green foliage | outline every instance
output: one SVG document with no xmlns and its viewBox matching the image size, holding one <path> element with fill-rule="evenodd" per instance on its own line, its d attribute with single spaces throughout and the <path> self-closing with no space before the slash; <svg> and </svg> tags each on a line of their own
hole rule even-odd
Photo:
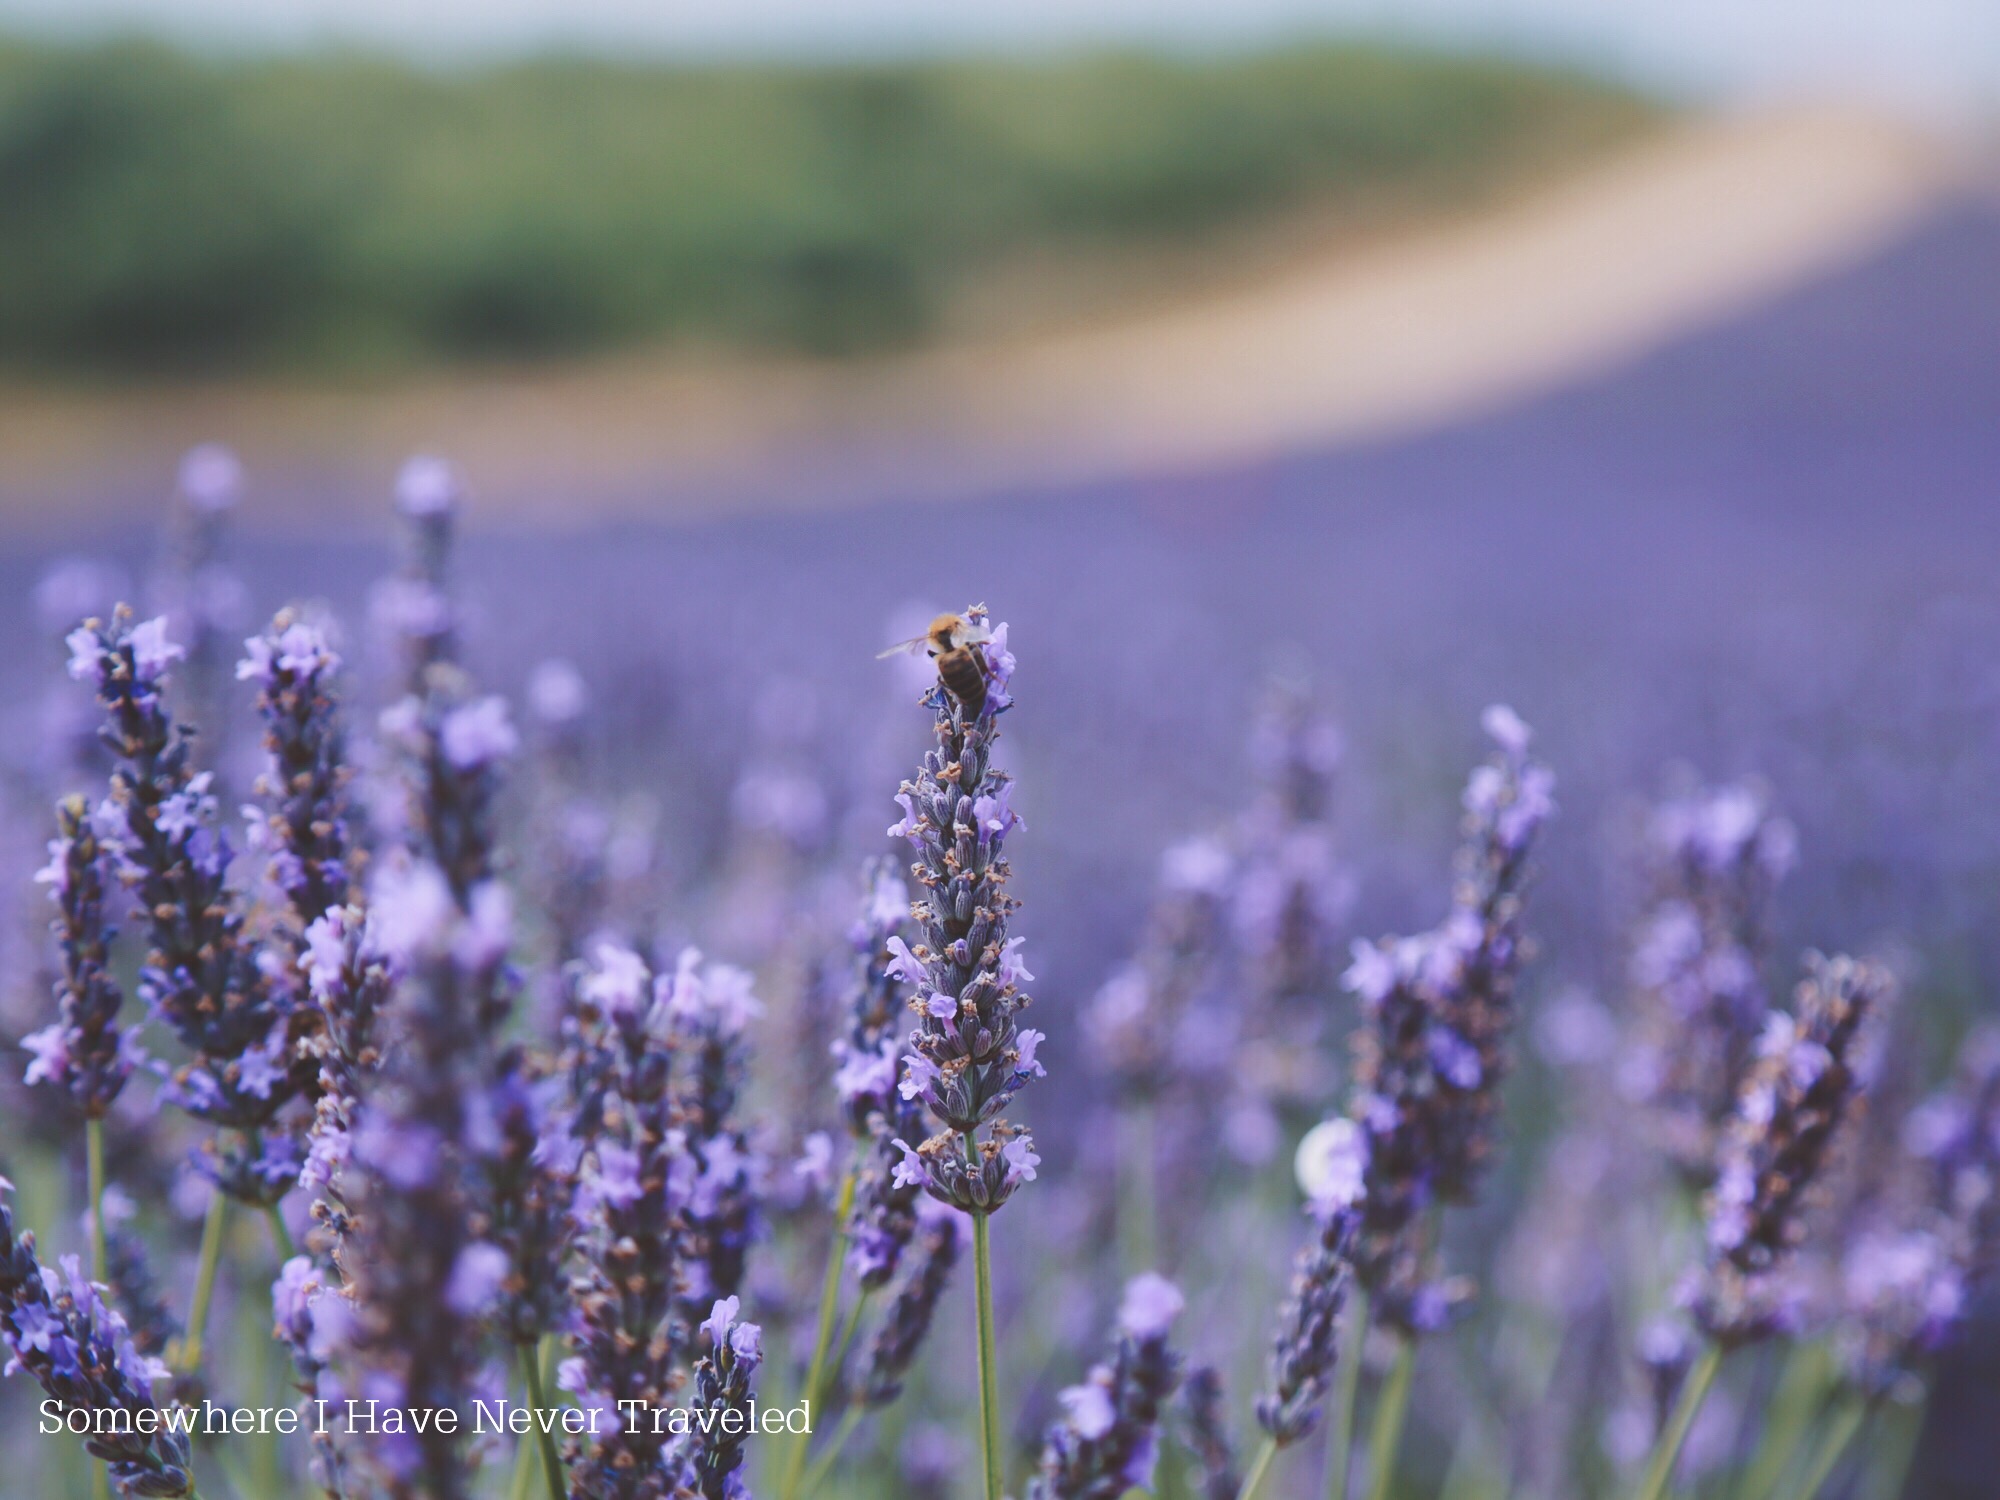
<svg viewBox="0 0 2000 1500">
<path fill-rule="evenodd" d="M 1022 252 L 1121 248 L 1187 238 L 1263 213 L 1330 200 L 1448 201 L 1495 171 L 1629 127 L 1648 112 L 1632 97 L 1575 77 L 1505 64 L 1333 45 L 1204 62 L 1119 54 L 1052 62 L 693 68 L 554 58 L 466 74 L 434 73 L 358 56 L 219 62 L 132 43 L 82 49 L 0 46 L 0 359 L 97 369 L 288 364 L 348 369 L 406 360 L 567 352 L 663 338 L 837 353 L 923 340 L 974 277 Z"/>
</svg>

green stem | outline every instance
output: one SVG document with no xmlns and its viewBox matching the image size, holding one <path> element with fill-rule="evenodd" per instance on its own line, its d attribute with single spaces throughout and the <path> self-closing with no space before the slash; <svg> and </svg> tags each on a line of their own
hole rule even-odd
<svg viewBox="0 0 2000 1500">
<path fill-rule="evenodd" d="M 1278 1453 L 1278 1443 L 1267 1435 L 1256 1452 L 1237 1493 L 1237 1500 L 1254 1500 Z"/>
<path fill-rule="evenodd" d="M 107 1236 L 103 1210 L 106 1182 L 103 1124 L 100 1118 L 91 1118 L 86 1121 L 87 1172 L 90 1207 L 92 1268 L 93 1279 L 100 1284 L 108 1284 L 108 1259 Z"/>
<path fill-rule="evenodd" d="M 536 1421 L 537 1440 L 551 1500 L 566 1500 L 567 1487 L 561 1460 L 556 1448 L 553 1433 Z M 547 1405 L 539 1359 L 535 1345 L 522 1344 L 517 1347 L 518 1358 L 526 1381 L 531 1412 L 538 1413 L 546 1409 Z"/>
<path fill-rule="evenodd" d="M 296 1246 L 285 1222 L 279 1205 L 275 1203 L 266 1206 L 266 1217 L 272 1232 L 274 1248 L 282 1264 L 290 1261 L 297 1253 Z"/>
<path fill-rule="evenodd" d="M 845 1368 L 850 1350 L 862 1319 L 873 1295 L 873 1290 L 864 1288 L 857 1296 L 848 1313 L 836 1345 L 829 1372 L 837 1372 Z"/>
<path fill-rule="evenodd" d="M 1004 1491 L 997 1384 L 997 1362 L 993 1308 L 989 1212 L 977 1210 L 972 1213 L 974 1232 L 978 1366 L 980 1399 L 980 1420 L 985 1500 L 1003 1500 Z"/>
<path fill-rule="evenodd" d="M 798 1492 L 799 1500 L 805 1500 L 814 1492 L 832 1470 L 845 1446 L 866 1415 L 866 1408 L 856 1403 L 846 1411 L 828 1444 L 805 1476 Z"/>
<path fill-rule="evenodd" d="M 1348 1500 L 1352 1464 L 1353 1438 L 1363 1350 L 1370 1320 L 1370 1304 L 1367 1292 L 1357 1287 L 1352 1292 L 1349 1303 L 1348 1331 L 1339 1355 L 1333 1416 L 1329 1439 L 1327 1491 L 1330 1500 Z"/>
<path fill-rule="evenodd" d="M 177 1366 L 182 1373 L 198 1370 L 202 1358 L 205 1327 L 212 1298 L 221 1254 L 224 1224 L 228 1201 L 226 1195 L 218 1189 L 213 1192 L 205 1215 L 195 1284 Z"/>
<path fill-rule="evenodd" d="M 1390 1494 L 1408 1408 L 1416 1350 L 1416 1340 L 1406 1337 L 1401 1340 L 1395 1363 L 1378 1399 L 1371 1436 L 1370 1461 L 1372 1472 L 1370 1500 L 1386 1500 Z"/>
<path fill-rule="evenodd" d="M 93 1117 L 86 1120 L 87 1184 L 89 1204 L 92 1280 L 108 1288 L 108 1250 L 104 1211 L 106 1178 L 102 1119 Z M 107 1466 L 100 1462 L 90 1461 L 91 1489 L 97 1500 L 109 1500 L 110 1492 Z"/>
<path fill-rule="evenodd" d="M 1119 1116 L 1117 1228 L 1121 1263 L 1128 1278 L 1154 1267 L 1157 1214 L 1154 1178 L 1155 1168 L 1154 1115 L 1149 1103 L 1134 1103 Z"/>
<path fill-rule="evenodd" d="M 1672 1413 L 1653 1450 L 1635 1500 L 1660 1500 L 1665 1495 L 1681 1450 L 1720 1367 L 1722 1350 L 1712 1342 L 1706 1348 L 1685 1379 Z"/>
<path fill-rule="evenodd" d="M 1924 1407 L 1921 1402 L 1913 1407 L 1895 1412 L 1888 1438 L 1875 1444 L 1876 1456 L 1871 1475 L 1873 1482 L 1865 1492 L 1871 1500 L 1901 1500 L 1907 1486 L 1907 1478 L 1922 1431 Z"/>
<path fill-rule="evenodd" d="M 1821 1436 L 1801 1483 L 1791 1491 L 1792 1500 L 1813 1500 L 1832 1474 L 1865 1422 L 1872 1408 L 1866 1399 L 1851 1396 L 1837 1406 L 1830 1423 Z"/>
<path fill-rule="evenodd" d="M 1776 1391 L 1769 1405 L 1764 1430 L 1748 1464 L 1733 1489 L 1734 1500 L 1766 1500 L 1776 1493 L 1810 1434 L 1814 1416 L 1821 1403 L 1822 1376 L 1817 1351 L 1812 1345 L 1798 1345 L 1789 1352 Z"/>
<path fill-rule="evenodd" d="M 844 1257 L 846 1229 L 856 1193 L 857 1169 L 851 1166 L 843 1177 L 835 1209 L 834 1232 L 822 1281 L 814 1347 L 802 1393 L 809 1409 L 819 1403 L 827 1358 L 833 1342 Z M 778 1490 L 780 1500 L 796 1500 L 811 1440 L 809 1429 L 791 1448 L 784 1476 Z"/>
</svg>

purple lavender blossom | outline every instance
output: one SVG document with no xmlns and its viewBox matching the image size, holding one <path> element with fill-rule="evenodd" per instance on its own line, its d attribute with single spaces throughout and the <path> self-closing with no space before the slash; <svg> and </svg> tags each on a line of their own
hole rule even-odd
<svg viewBox="0 0 2000 1500">
<path fill-rule="evenodd" d="M 1192 1460 L 1194 1488 L 1202 1500 L 1234 1500 L 1240 1488 L 1233 1447 L 1228 1431 L 1222 1378 L 1212 1366 L 1202 1365 L 1188 1372 L 1179 1396 L 1180 1437 Z"/>
<path fill-rule="evenodd" d="M 2000 1028 L 1989 1025 L 1972 1032 L 1961 1046 L 1954 1080 L 1907 1115 L 1901 1132 L 1904 1170 L 1891 1190 L 1897 1200 L 1881 1219 L 1864 1227 L 1844 1248 L 1840 1266 L 1839 1318 L 1834 1337 L 1850 1382 L 1873 1397 L 1917 1385 L 1930 1358 L 1960 1332 L 2000 1255 L 2000 1078 Z"/>
<path fill-rule="evenodd" d="M 1258 1422 L 1273 1441 L 1286 1446 L 1308 1435 L 1316 1425 L 1340 1355 L 1339 1320 L 1349 1292 L 1356 1214 L 1348 1207 L 1323 1211 L 1317 1234 L 1298 1256 L 1287 1298 L 1280 1311 L 1270 1359 L 1267 1390 L 1259 1396 L 1255 1407 Z"/>
<path fill-rule="evenodd" d="M 345 788 L 349 779 L 332 687 L 341 663 L 322 630 L 286 610 L 279 613 L 265 633 L 245 641 L 246 655 L 236 668 L 237 679 L 254 683 L 269 764 L 256 789 L 272 803 L 267 822 L 272 882 L 286 894 L 300 932 L 330 909 L 346 903 L 352 883 Z"/>
<path fill-rule="evenodd" d="M 0 1178 L 0 1331 L 11 1357 L 7 1372 L 24 1371 L 34 1377 L 52 1399 L 99 1419 L 119 1413 L 119 1428 L 135 1428 L 142 1413 L 152 1413 L 147 1423 L 160 1421 L 154 1390 L 167 1380 L 164 1365 L 135 1348 L 123 1318 L 104 1302 L 99 1288 L 84 1277 L 76 1257 L 64 1257 L 60 1274 L 39 1264 L 32 1234 L 17 1234 L 11 1206 L 4 1199 L 13 1187 Z M 194 1494 L 187 1438 L 171 1432 L 114 1431 L 107 1427 L 84 1441 L 87 1451 L 107 1464 L 113 1484 L 132 1496 L 174 1497 Z"/>
<path fill-rule="evenodd" d="M 927 1196 L 918 1199 L 913 1215 L 917 1233 L 901 1257 L 903 1270 L 868 1347 L 860 1382 L 861 1400 L 871 1408 L 894 1402 L 928 1334 L 936 1310 L 969 1238 L 969 1223 L 964 1212 Z"/>
<path fill-rule="evenodd" d="M 738 1299 L 733 1296 L 718 1300 L 701 1328 L 709 1346 L 695 1367 L 690 1432 L 668 1457 L 669 1467 L 680 1469 L 680 1486 L 674 1493 L 702 1500 L 748 1500 L 749 1493 L 741 1474 L 755 1376 L 762 1360 L 761 1329 L 756 1325 L 737 1321 Z"/>
<path fill-rule="evenodd" d="M 1023 1181 L 1032 1180 L 1037 1158 L 1026 1135 L 997 1116 L 1026 1082 L 1043 1072 L 1015 1018 L 1030 1001 L 1015 982 L 1026 977 L 1006 930 L 1016 902 L 1005 890 L 1010 872 L 1002 846 L 1019 819 L 1012 808 L 1009 778 L 990 763 L 1000 713 L 1011 705 L 1012 658 L 1005 624 L 988 628 L 985 607 L 976 605 L 961 618 L 986 690 L 973 710 L 940 681 L 926 693 L 939 745 L 924 757 L 916 781 L 904 781 L 897 798 L 905 817 L 888 831 L 909 841 L 917 857 L 910 872 L 923 893 L 911 910 L 924 940 L 909 952 L 923 976 L 911 1001 L 919 1025 L 910 1035 L 902 1089 L 921 1100 L 945 1129 L 904 1156 L 902 1178 L 918 1181 L 939 1200 L 979 1213 L 997 1209 Z"/>
<path fill-rule="evenodd" d="M 1529 855 L 1540 826 L 1554 811 L 1552 772 L 1526 756 L 1530 730 L 1509 707 L 1495 704 L 1481 722 L 1499 749 L 1495 758 L 1473 772 L 1464 794 L 1465 826 L 1452 911 L 1435 934 L 1422 978 L 1433 991 L 1435 1016 L 1427 1042 L 1445 1103 L 1439 1122 L 1437 1192 L 1446 1202 L 1470 1202 L 1494 1148 L 1495 1120 L 1515 1022 L 1514 986 L 1526 949 L 1521 923 Z"/>
<path fill-rule="evenodd" d="M 459 622 L 448 592 L 448 572 L 457 514 L 464 500 L 464 481 L 454 465 L 438 456 L 418 455 L 405 462 L 395 484 L 396 507 L 404 522 L 401 534 L 404 555 L 398 573 L 378 586 L 369 600 L 369 613 L 376 627 L 394 643 L 406 691 L 421 694 L 429 668 L 456 659 Z"/>
<path fill-rule="evenodd" d="M 687 1336 L 684 1309 L 686 1217 L 697 1170 L 674 1094 L 673 1032 L 639 956 L 608 943 L 601 945 L 579 990 L 577 1047 L 595 1058 L 573 1070 L 592 1079 L 602 1096 L 601 1127 L 590 1140 L 580 1165 L 577 1309 L 560 1383 L 584 1405 L 608 1416 L 596 1438 L 573 1444 L 567 1455 L 574 1492 L 588 1500 L 658 1500 L 672 1493 L 663 1460 L 670 1438 L 647 1422 L 617 1423 L 621 1401 L 664 1407 L 681 1384 L 680 1358 Z"/>
<path fill-rule="evenodd" d="M 704 963 L 697 949 L 682 952 L 673 975 L 660 978 L 656 991 L 683 1060 L 676 1086 L 676 1103 L 694 1175 L 686 1207 L 685 1235 L 687 1298 L 694 1305 L 741 1291 L 750 1247 L 764 1230 L 760 1200 L 767 1165 L 735 1117 L 747 1064 L 744 1028 L 763 1012 L 746 971 L 721 963 Z"/>
<path fill-rule="evenodd" d="M 1794 1014 L 1771 1012 L 1722 1141 L 1707 1205 L 1708 1263 L 1690 1302 L 1697 1323 L 1723 1347 L 1754 1341 L 1793 1326 L 1797 1295 L 1783 1274 L 1805 1230 L 1805 1211 L 1840 1127 L 1862 1090 L 1855 1057 L 1863 1022 L 1887 1000 L 1889 980 L 1882 970 L 1851 958 L 1809 955 Z"/>
<path fill-rule="evenodd" d="M 1356 881 L 1335 854 L 1332 822 L 1334 779 L 1345 749 L 1337 726 L 1318 710 L 1304 681 L 1288 676 L 1272 680 L 1253 725 L 1249 749 L 1258 791 L 1236 829 L 1239 855 L 1233 883 L 1233 922 L 1244 959 L 1251 1012 L 1246 1031 L 1280 1047 L 1317 1044 L 1338 966 L 1335 935 L 1353 903 Z"/>
<path fill-rule="evenodd" d="M 57 837 L 48 844 L 50 862 L 35 878 L 46 884 L 59 916 L 51 923 L 61 954 L 62 970 L 55 987 L 61 1019 L 21 1041 L 35 1056 L 26 1073 L 27 1083 L 48 1082 L 65 1090 L 89 1119 L 102 1119 L 118 1097 L 140 1057 L 136 1032 L 117 1025 L 124 994 L 110 970 L 109 948 L 115 932 L 106 919 L 108 877 L 116 870 L 115 853 L 105 849 L 83 797 L 69 796 L 56 805 Z"/>
<path fill-rule="evenodd" d="M 1434 1202 L 1469 1202 L 1492 1148 L 1495 1116 L 1514 1021 L 1513 988 L 1525 947 L 1519 926 L 1527 857 L 1540 824 L 1553 809 L 1553 778 L 1545 767 L 1526 759 L 1527 728 L 1511 710 L 1495 706 L 1482 720 L 1500 754 L 1474 771 L 1465 790 L 1465 837 L 1452 909 L 1439 927 L 1417 937 L 1356 943 L 1345 981 L 1361 1002 L 1365 1022 L 1355 1040 L 1354 1093 L 1337 1149 L 1317 1164 L 1325 1182 L 1301 1180 L 1325 1233 L 1335 1215 L 1353 1214 L 1347 1253 L 1377 1319 L 1412 1336 L 1438 1328 L 1464 1289 L 1432 1277 L 1418 1219 Z M 1302 1149 L 1301 1168 L 1316 1165 Z"/>
<path fill-rule="evenodd" d="M 182 654 L 158 620 L 135 624 L 122 608 L 107 626 L 91 620 L 70 635 L 71 674 L 92 684 L 109 717 L 102 735 L 118 759 L 105 828 L 117 835 L 126 878 L 148 918 L 150 948 L 138 989 L 151 1015 L 170 1028 L 194 1057 L 174 1074 L 168 1097 L 196 1116 L 239 1133 L 238 1142 L 209 1141 L 208 1169 L 225 1192 L 255 1204 L 275 1203 L 298 1179 L 300 1147 L 278 1118 L 312 1073 L 293 1059 L 292 1008 L 285 988 L 271 986 L 246 932 L 243 904 L 225 880 L 232 853 L 217 820 L 210 773 L 194 771 L 190 758 L 191 730 L 175 722 L 161 696 L 169 665 Z"/>
<path fill-rule="evenodd" d="M 1038 1469 L 1027 1490 L 1029 1500 L 1116 1500 L 1132 1488 L 1151 1490 L 1162 1411 L 1180 1384 L 1180 1360 L 1168 1344 L 1168 1333 L 1183 1304 L 1179 1290 L 1152 1272 L 1129 1282 L 1121 1306 L 1115 1352 L 1111 1361 L 1093 1367 L 1083 1383 L 1059 1393 L 1066 1417 L 1049 1429 Z"/>
<path fill-rule="evenodd" d="M 1770 908 L 1775 890 L 1795 862 L 1796 837 L 1789 823 L 1772 813 L 1765 792 L 1750 783 L 1691 789 L 1659 803 L 1646 827 L 1647 903 L 1637 923 L 1629 965 L 1641 1022 L 1635 1049 L 1622 1068 L 1628 1091 L 1644 1102 L 1662 1148 L 1691 1182 L 1704 1187 L 1716 1157 L 1717 1137 L 1730 1116 L 1741 1081 L 1750 1066 L 1771 1001 L 1762 975 L 1769 961 Z"/>
</svg>

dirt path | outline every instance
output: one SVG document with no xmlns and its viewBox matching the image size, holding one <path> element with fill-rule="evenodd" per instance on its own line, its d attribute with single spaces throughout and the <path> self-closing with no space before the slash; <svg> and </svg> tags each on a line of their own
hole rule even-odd
<svg viewBox="0 0 2000 1500">
<path fill-rule="evenodd" d="M 239 444 L 255 471 L 286 481 L 292 510 L 375 504 L 396 458 L 420 445 L 455 454 L 475 477 L 487 516 L 534 520 L 807 504 L 1211 465 L 1290 448 L 1385 435 L 1447 421 L 1583 376 L 1869 252 L 1933 205 L 1955 180 L 1941 145 L 1880 117 L 1828 107 L 1690 122 L 1490 213 L 1406 240 L 1329 254 L 1255 283 L 1155 312 L 1049 334 L 845 365 L 654 357 L 353 391 L 241 385 L 98 394 L 0 391 L 0 489 L 16 512 L 122 506 L 155 489 L 180 446 L 210 435 Z M 284 512 L 288 502 L 267 492 L 260 513 Z"/>
</svg>

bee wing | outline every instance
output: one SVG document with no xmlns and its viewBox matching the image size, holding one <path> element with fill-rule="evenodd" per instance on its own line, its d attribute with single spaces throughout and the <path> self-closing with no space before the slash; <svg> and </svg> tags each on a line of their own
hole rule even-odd
<svg viewBox="0 0 2000 1500">
<path fill-rule="evenodd" d="M 876 659 L 881 660 L 900 654 L 914 654 L 921 648 L 925 647 L 928 641 L 928 635 L 918 635 L 879 652 Z"/>
</svg>

